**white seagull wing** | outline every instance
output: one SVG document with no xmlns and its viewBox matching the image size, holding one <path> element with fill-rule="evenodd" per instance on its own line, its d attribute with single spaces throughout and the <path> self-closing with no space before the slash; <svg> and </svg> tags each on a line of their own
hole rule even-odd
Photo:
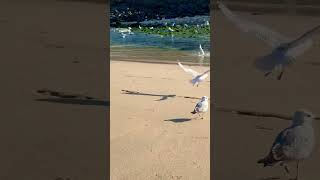
<svg viewBox="0 0 320 180">
<path fill-rule="evenodd" d="M 253 34 L 259 39 L 263 41 L 269 45 L 274 48 L 279 46 L 280 45 L 289 41 L 290 41 L 290 38 L 286 37 L 285 37 L 279 33 L 272 30 L 264 26 L 257 24 L 253 22 L 250 22 L 237 16 L 230 11 L 223 3 L 219 2 L 218 5 L 224 15 L 232 22 L 242 31 L 246 33 L 250 33 Z"/>
<path fill-rule="evenodd" d="M 185 72 L 186 72 L 190 74 L 194 77 L 198 76 L 200 74 L 194 70 L 189 68 L 185 68 L 179 61 L 178 64 Z"/>
<path fill-rule="evenodd" d="M 201 76 L 205 76 L 204 75 L 209 73 L 210 71 L 210 69 L 201 74 Z"/>
<path fill-rule="evenodd" d="M 297 38 L 298 39 L 296 39 L 288 44 L 288 50 L 287 55 L 288 55 L 293 58 L 295 58 L 300 55 L 304 53 L 307 50 L 312 47 L 313 43 L 312 39 L 310 38 L 314 35 L 320 32 L 320 25 L 318 25 Z"/>
</svg>

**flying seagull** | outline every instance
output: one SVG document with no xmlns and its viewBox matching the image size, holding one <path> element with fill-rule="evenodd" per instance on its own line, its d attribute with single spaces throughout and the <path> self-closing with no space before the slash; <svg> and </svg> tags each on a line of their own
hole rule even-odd
<svg viewBox="0 0 320 180">
<path fill-rule="evenodd" d="M 178 60 L 178 65 L 186 72 L 192 75 L 193 77 L 193 79 L 189 81 L 193 84 L 194 87 L 196 85 L 198 88 L 199 83 L 203 81 L 208 77 L 208 73 L 210 72 L 210 69 L 201 74 L 190 68 L 185 68 Z"/>
<path fill-rule="evenodd" d="M 313 149 L 314 143 L 314 133 L 313 129 L 312 124 L 314 117 L 311 112 L 304 110 L 297 110 L 294 115 L 291 126 L 285 129 L 279 133 L 274 142 L 270 150 L 268 155 L 264 158 L 258 161 L 258 163 L 263 163 L 264 167 L 268 166 L 272 166 L 278 163 L 285 168 L 286 173 L 290 175 L 289 169 L 287 165 L 288 162 L 296 161 L 296 175 L 295 180 L 298 180 L 299 170 L 299 162 L 307 158 L 311 153 Z"/>
<path fill-rule="evenodd" d="M 261 25 L 246 20 L 239 17 L 234 14 L 220 1 L 218 1 L 218 5 L 223 14 L 232 22 L 242 31 L 246 33 L 250 33 L 255 35 L 259 39 L 263 41 L 272 47 L 272 52 L 262 57 L 257 58 L 254 64 L 260 71 L 264 72 L 266 76 L 270 75 L 278 66 L 281 71 L 277 79 L 279 80 L 281 79 L 286 67 L 290 65 L 295 61 L 297 57 L 301 55 L 307 50 L 312 47 L 313 43 L 311 37 L 317 33 L 320 29 L 320 25 L 317 26 L 306 32 L 297 38 L 295 39 L 283 36 L 281 34 Z"/>
<path fill-rule="evenodd" d="M 132 28 L 130 27 L 126 28 L 117 28 L 118 32 L 123 33 L 130 33 Z"/>
<path fill-rule="evenodd" d="M 200 114 L 202 114 L 206 112 L 207 112 L 208 108 L 208 98 L 207 96 L 203 96 L 201 99 L 196 105 L 194 109 L 191 113 L 194 114 L 198 114 L 200 117 Z M 203 119 L 203 115 L 202 118 L 200 119 Z"/>
</svg>

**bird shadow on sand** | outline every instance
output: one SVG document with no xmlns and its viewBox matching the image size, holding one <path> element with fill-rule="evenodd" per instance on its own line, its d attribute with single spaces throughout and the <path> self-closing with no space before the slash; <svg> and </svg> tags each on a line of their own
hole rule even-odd
<svg viewBox="0 0 320 180">
<path fill-rule="evenodd" d="M 167 100 L 169 98 L 173 98 L 177 96 L 173 94 L 170 95 L 158 94 L 144 93 L 135 91 L 123 90 L 122 91 L 123 94 L 134 95 L 150 96 L 160 97 L 160 99 L 154 101 L 160 101 Z"/>
<path fill-rule="evenodd" d="M 173 94 L 167 94 L 169 95 L 163 94 L 147 93 L 140 92 L 136 91 L 126 90 L 121 90 L 122 92 L 122 94 L 135 95 L 149 96 L 162 97 L 159 99 L 154 101 L 161 101 L 166 100 L 170 98 L 174 98 L 177 97 L 181 98 L 196 99 L 201 99 L 197 97 L 184 96 L 180 96 Z"/>
<path fill-rule="evenodd" d="M 69 104 L 78 105 L 83 105 L 100 106 L 110 106 L 110 102 L 109 101 L 95 100 L 79 99 L 75 99 L 59 98 L 44 98 L 40 99 L 36 99 L 36 101 L 46 102 L 53 103 Z"/>
<path fill-rule="evenodd" d="M 55 91 L 47 89 L 41 89 L 36 91 L 36 93 L 39 95 L 45 96 L 48 98 L 39 98 L 35 100 L 38 101 L 54 103 L 68 104 L 79 105 L 83 105 L 102 106 L 110 106 L 110 102 L 109 101 L 101 100 L 98 99 L 90 96 L 82 95 L 84 94 L 68 93 L 59 91 Z"/>
<path fill-rule="evenodd" d="M 282 178 L 279 177 L 268 177 L 264 178 L 260 178 L 259 180 L 277 180 Z"/>
<path fill-rule="evenodd" d="M 176 123 L 181 123 L 193 120 L 190 118 L 175 118 L 173 119 L 168 119 L 163 121 L 170 121 Z"/>
<path fill-rule="evenodd" d="M 266 112 L 253 111 L 249 110 L 243 110 L 230 108 L 220 107 L 215 107 L 215 109 L 216 111 L 232 113 L 238 115 L 244 116 L 248 116 L 264 118 L 276 118 L 282 120 L 290 120 L 290 121 L 294 118 L 290 115 L 276 113 Z M 320 119 L 320 117 L 316 117 L 313 119 L 319 121 Z"/>
</svg>

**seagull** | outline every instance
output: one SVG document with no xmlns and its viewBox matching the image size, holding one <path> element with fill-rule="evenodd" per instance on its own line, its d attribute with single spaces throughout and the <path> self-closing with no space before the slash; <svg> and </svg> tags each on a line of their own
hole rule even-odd
<svg viewBox="0 0 320 180">
<path fill-rule="evenodd" d="M 132 28 L 130 27 L 126 28 L 117 28 L 118 32 L 123 33 L 127 33 L 125 32 L 130 33 Z"/>
<path fill-rule="evenodd" d="M 122 38 L 126 38 L 127 35 L 123 33 L 121 33 L 122 37 Z"/>
<path fill-rule="evenodd" d="M 207 22 L 206 20 L 205 25 L 208 26 L 210 25 L 208 20 Z"/>
<path fill-rule="evenodd" d="M 196 105 L 194 109 L 191 113 L 193 114 L 197 114 L 197 112 L 199 116 L 204 113 L 207 112 L 208 108 L 208 98 L 207 96 L 203 96 L 201 99 Z M 203 118 L 204 117 L 200 118 L 203 119 Z"/>
<path fill-rule="evenodd" d="M 291 126 L 285 129 L 279 133 L 274 142 L 272 146 L 268 155 L 264 158 L 257 162 L 264 165 L 264 167 L 268 166 L 272 166 L 278 163 L 285 168 L 286 174 L 290 175 L 289 169 L 286 163 L 294 161 L 296 162 L 296 175 L 295 180 L 298 180 L 299 170 L 299 162 L 309 157 L 313 149 L 314 143 L 314 133 L 313 129 L 312 124 L 314 117 L 312 113 L 306 110 L 299 110 L 294 113 L 294 115 Z"/>
<path fill-rule="evenodd" d="M 198 88 L 199 83 L 203 81 L 208 77 L 208 73 L 210 72 L 210 69 L 201 74 L 197 72 L 196 71 L 189 68 L 185 68 L 178 60 L 178 65 L 186 72 L 192 75 L 193 77 L 193 79 L 189 81 L 193 84 L 194 87 L 196 85 Z"/>
<path fill-rule="evenodd" d="M 205 56 L 205 53 L 203 49 L 202 48 L 201 43 L 199 46 L 200 52 L 198 52 L 198 55 L 201 56 Z"/>
<path fill-rule="evenodd" d="M 254 63 L 257 69 L 265 73 L 265 77 L 273 73 L 274 70 L 278 67 L 281 71 L 277 78 L 279 80 L 281 79 L 286 67 L 290 65 L 295 61 L 297 57 L 301 55 L 310 48 L 312 47 L 313 43 L 311 37 L 319 31 L 320 25 L 317 26 L 298 37 L 299 38 L 294 39 L 281 35 L 281 34 L 261 25 L 248 21 L 237 16 L 230 11 L 225 5 L 218 1 L 218 5 L 224 15 L 232 22 L 242 31 L 246 33 L 251 33 L 255 35 L 259 39 L 263 41 L 272 47 L 272 52 L 262 57 L 257 58 Z"/>
<path fill-rule="evenodd" d="M 154 27 L 150 27 L 150 29 L 154 29 Z"/>
<path fill-rule="evenodd" d="M 171 32 L 175 31 L 170 27 L 168 27 L 168 30 Z"/>
<path fill-rule="evenodd" d="M 143 29 L 142 28 L 139 24 L 139 29 Z"/>
</svg>

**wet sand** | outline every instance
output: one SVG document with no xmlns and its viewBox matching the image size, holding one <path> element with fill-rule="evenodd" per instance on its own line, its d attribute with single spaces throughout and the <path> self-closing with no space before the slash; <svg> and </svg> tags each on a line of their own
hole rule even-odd
<svg viewBox="0 0 320 180">
<path fill-rule="evenodd" d="M 193 179 L 206 180 L 210 179 L 210 112 L 206 113 L 203 119 L 189 119 L 193 117 L 191 113 L 198 99 L 183 98 L 183 96 L 193 97 L 210 96 L 210 86 L 209 82 L 205 82 L 198 87 L 194 87 L 188 82 L 190 75 L 186 73 L 175 64 L 158 64 L 115 61 L 111 61 L 111 130 L 110 136 L 111 164 L 111 179 L 115 180 L 126 179 L 182 179 Z M 195 70 L 204 71 L 209 67 L 192 66 Z M 128 94 L 121 90 L 136 91 L 146 95 L 135 95 L 134 92 Z M 164 95 L 168 95 L 168 99 L 160 100 Z"/>
<path fill-rule="evenodd" d="M 264 78 L 263 73 L 257 71 L 252 64 L 255 57 L 262 55 L 270 50 L 264 43 L 249 35 L 247 36 L 238 31 L 239 30 L 218 11 L 215 18 L 215 30 L 214 34 L 215 40 L 212 67 L 213 65 L 213 96 L 215 105 L 224 107 L 262 112 L 280 113 L 290 115 L 297 109 L 304 108 L 309 110 L 320 116 L 319 104 L 320 98 L 319 97 L 320 87 L 318 81 L 320 69 L 319 62 L 319 35 L 315 36 L 315 47 L 311 49 L 304 55 L 298 58 L 295 64 L 291 67 L 285 73 L 281 81 L 275 80 L 275 77 Z M 273 118 L 250 117 L 235 115 L 227 112 L 213 111 L 213 127 L 210 132 L 213 132 L 213 150 L 211 155 L 214 159 L 213 178 L 227 180 L 232 180 L 236 177 L 242 179 L 266 179 L 271 178 L 288 179 L 285 175 L 284 169 L 280 167 L 270 168 L 264 168 L 256 163 L 258 159 L 266 155 L 274 139 L 278 132 L 289 125 L 289 121 Z M 242 15 L 248 19 L 267 26 L 286 35 L 294 37 L 298 36 L 302 33 L 318 25 L 320 17 L 298 16 L 261 15 L 253 16 L 248 13 L 242 13 L 234 12 Z M 315 179 L 319 176 L 317 165 L 320 159 L 320 149 L 317 139 L 314 151 L 311 157 L 301 164 L 300 170 L 300 180 Z M 319 120 L 314 125 L 316 136 L 319 140 Z M 293 176 L 296 169 L 292 169 Z"/>
<path fill-rule="evenodd" d="M 132 44 L 129 46 L 125 46 L 117 45 L 111 46 L 111 57 L 118 61 L 142 62 L 156 63 L 160 64 L 176 64 L 177 60 L 178 60 L 187 64 L 194 65 L 198 65 L 209 66 L 210 57 L 210 53 L 205 50 L 205 56 L 198 56 L 199 51 L 198 49 L 190 51 L 184 51 L 173 49 L 168 48 L 148 47 L 142 47 L 144 46 L 136 47 Z"/>
</svg>

